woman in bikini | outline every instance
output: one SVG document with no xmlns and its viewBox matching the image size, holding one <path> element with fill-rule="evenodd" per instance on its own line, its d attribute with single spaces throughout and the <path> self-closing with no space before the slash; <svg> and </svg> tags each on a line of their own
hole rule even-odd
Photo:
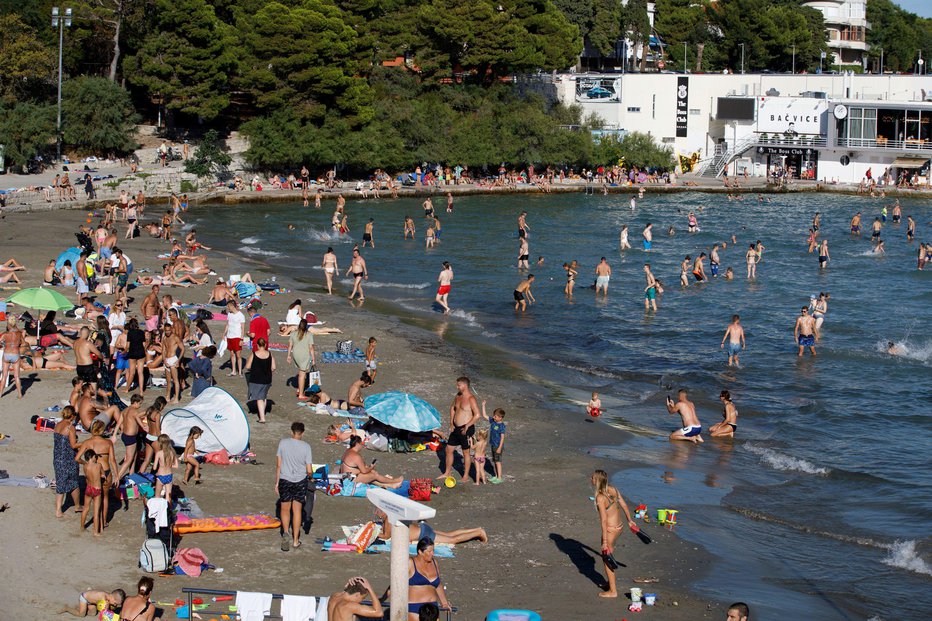
<svg viewBox="0 0 932 621">
<path fill-rule="evenodd" d="M 323 258 L 322 266 L 324 270 L 328 294 L 332 294 L 333 275 L 338 273 L 338 268 L 337 259 L 332 247 L 328 247 L 327 251 Z"/>
<path fill-rule="evenodd" d="M 152 578 L 146 576 L 141 578 L 138 582 L 136 595 L 127 597 L 123 603 L 121 610 L 121 618 L 125 621 L 152 621 L 155 617 L 156 611 L 156 607 L 150 600 L 154 585 Z"/>
<path fill-rule="evenodd" d="M 165 369 L 166 387 L 166 391 L 165 396 L 169 403 L 178 403 L 180 400 L 180 395 L 182 386 L 179 377 L 179 366 L 184 350 L 182 342 L 175 333 L 174 329 L 167 329 L 162 341 L 162 355 Z"/>
<path fill-rule="evenodd" d="M 85 440 L 78 446 L 76 453 L 80 458 L 87 450 L 91 450 L 97 455 L 97 461 L 101 469 L 101 495 L 103 499 L 102 507 L 103 527 L 106 528 L 109 514 L 109 494 L 113 482 L 112 467 L 116 462 L 113 442 L 103 437 L 106 426 L 103 421 L 95 420 L 91 425 L 90 431 L 91 437 Z M 88 499 L 85 499 L 85 507 L 88 503 Z"/>
<path fill-rule="evenodd" d="M 756 278 L 756 267 L 759 257 L 754 244 L 750 244 L 747 253 L 746 251 L 747 279 Z"/>
<path fill-rule="evenodd" d="M 737 420 L 738 412 L 731 399 L 730 392 L 724 389 L 720 394 L 720 399 L 724 406 L 723 413 L 723 421 L 711 426 L 709 430 L 712 437 L 733 437 L 737 429 Z"/>
<path fill-rule="evenodd" d="M 408 601 L 408 621 L 418 621 L 421 608 L 426 604 L 432 603 L 436 605 L 442 610 L 449 610 L 450 606 L 434 554 L 434 543 L 432 539 L 426 537 L 419 540 L 417 544 L 417 554 L 409 560 Z M 390 588 L 385 595 L 390 595 Z"/>
<path fill-rule="evenodd" d="M 578 275 L 578 271 L 576 268 L 576 261 L 574 261 L 570 264 L 564 264 L 564 268 L 567 272 L 567 283 L 565 287 L 565 295 L 572 297 L 576 278 Z"/>
<path fill-rule="evenodd" d="M 600 597 L 613 598 L 618 597 L 615 572 L 617 565 L 612 555 L 615 542 L 624 529 L 621 519 L 621 511 L 626 516 L 628 527 L 637 527 L 633 521 L 628 507 L 618 490 L 612 486 L 608 484 L 608 474 L 602 469 L 594 471 L 591 477 L 591 482 L 595 488 L 595 503 L 599 514 L 601 535 L 601 550 L 607 578 L 607 590 L 599 594 Z"/>
<path fill-rule="evenodd" d="M 334 400 L 326 393 L 322 391 L 317 385 L 311 387 L 308 402 L 313 405 L 324 405 L 334 410 L 347 411 L 349 407 L 348 402 L 340 399 Z"/>
</svg>

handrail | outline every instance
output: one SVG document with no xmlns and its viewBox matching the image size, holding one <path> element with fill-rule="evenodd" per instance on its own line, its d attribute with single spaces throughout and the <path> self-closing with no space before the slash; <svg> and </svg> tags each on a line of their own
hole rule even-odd
<svg viewBox="0 0 932 621">
<path fill-rule="evenodd" d="M 183 587 L 182 592 L 187 595 L 187 606 L 189 614 L 189 619 L 193 618 L 193 605 L 194 595 L 227 596 L 231 596 L 235 598 L 237 591 L 233 591 L 188 587 Z M 229 609 L 225 610 L 212 610 L 206 608 L 196 611 L 202 615 L 220 615 L 229 613 Z M 441 613 L 445 613 L 445 617 L 447 621 L 452 621 L 452 614 L 458 611 L 457 606 L 450 609 L 441 609 Z M 271 593 L 273 600 L 283 600 L 284 594 Z M 282 619 L 281 615 L 275 614 L 269 614 L 264 618 L 271 619 Z M 365 600 L 360 603 L 367 605 L 372 602 Z M 319 600 L 321 596 L 314 596 Z"/>
<path fill-rule="evenodd" d="M 838 138 L 838 145 L 844 147 L 875 149 L 910 150 L 923 151 L 932 151 L 932 140 L 920 140 L 916 139 L 898 140 L 894 140 L 879 138 Z"/>
</svg>

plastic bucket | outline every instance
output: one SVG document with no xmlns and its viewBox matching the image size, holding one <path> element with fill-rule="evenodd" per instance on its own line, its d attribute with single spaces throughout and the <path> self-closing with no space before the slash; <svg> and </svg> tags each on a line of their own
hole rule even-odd
<svg viewBox="0 0 932 621">
<path fill-rule="evenodd" d="M 657 511 L 657 521 L 662 524 L 666 522 L 667 516 L 667 510 L 663 509 L 661 509 Z"/>
<path fill-rule="evenodd" d="M 654 606 L 656 601 L 656 594 L 652 593 L 646 593 L 644 596 L 645 605 L 650 606 Z"/>
<path fill-rule="evenodd" d="M 630 590 L 631 599 L 632 603 L 640 603 L 642 595 L 642 589 L 637 587 L 632 587 Z"/>
</svg>

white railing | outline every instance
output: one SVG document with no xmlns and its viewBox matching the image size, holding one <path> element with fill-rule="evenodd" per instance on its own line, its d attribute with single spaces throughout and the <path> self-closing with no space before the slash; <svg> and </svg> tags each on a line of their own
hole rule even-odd
<svg viewBox="0 0 932 621">
<path fill-rule="evenodd" d="M 878 137 L 879 138 L 842 138 L 838 139 L 838 146 L 863 149 L 873 149 L 902 150 L 926 152 L 932 153 L 932 140 L 918 139 L 894 140 L 890 140 Z"/>
</svg>

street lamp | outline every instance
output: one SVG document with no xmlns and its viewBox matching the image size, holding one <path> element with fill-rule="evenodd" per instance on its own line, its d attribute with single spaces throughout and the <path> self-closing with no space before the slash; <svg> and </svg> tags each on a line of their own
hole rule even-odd
<svg viewBox="0 0 932 621">
<path fill-rule="evenodd" d="M 793 44 L 792 49 L 792 73 L 795 74 L 795 64 L 796 46 L 797 45 Z"/>
<path fill-rule="evenodd" d="M 745 72 L 745 43 L 740 43 L 741 51 L 741 73 L 744 74 Z"/>
<path fill-rule="evenodd" d="M 58 78 L 57 105 L 57 131 L 56 135 L 57 141 L 57 160 L 61 161 L 62 134 L 61 129 L 61 111 L 62 69 L 63 29 L 72 25 L 72 8 L 64 8 L 63 16 L 60 12 L 59 7 L 52 7 L 52 27 L 59 30 Z"/>
<path fill-rule="evenodd" d="M 925 61 L 922 58 L 922 52 L 920 49 L 919 53 L 919 57 L 917 63 L 917 71 L 918 75 L 922 75 L 923 73 L 923 66 Z"/>
<path fill-rule="evenodd" d="M 688 72 L 687 65 L 688 47 L 688 43 L 684 41 L 684 74 Z"/>
</svg>

